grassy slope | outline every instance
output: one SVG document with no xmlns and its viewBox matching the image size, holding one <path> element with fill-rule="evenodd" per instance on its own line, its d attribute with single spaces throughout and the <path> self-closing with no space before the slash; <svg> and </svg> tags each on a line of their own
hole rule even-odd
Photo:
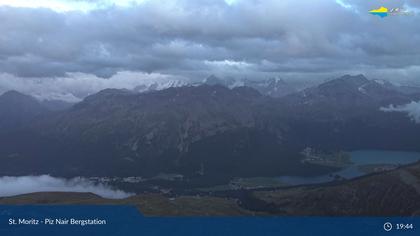
<svg viewBox="0 0 420 236">
<path fill-rule="evenodd" d="M 351 216 L 363 215 L 374 216 L 403 216 L 420 215 L 420 163 L 412 166 L 406 167 L 393 171 L 360 178 L 341 184 L 330 186 L 320 187 L 312 186 L 280 190 L 263 192 L 255 192 L 254 195 L 258 198 L 277 205 L 279 215 L 307 215 L 340 216 L 344 215 Z"/>
<path fill-rule="evenodd" d="M 252 214 L 252 213 L 241 208 L 236 204 L 235 200 L 211 197 L 204 197 L 184 196 L 174 199 L 170 199 L 158 194 L 140 195 L 134 196 L 126 199 L 118 200 L 105 199 L 90 193 L 74 193 L 52 192 L 46 192 L 42 193 L 38 193 L 28 194 L 11 197 L 0 198 L 0 204 L 11 204 L 15 205 L 34 204 L 47 204 L 51 205 L 58 204 L 103 204 L 112 205 L 116 204 L 133 205 L 137 207 L 143 214 L 150 216 L 157 216 L 161 215 L 170 216 L 191 216 L 195 215 L 204 216 L 208 215 L 215 216 L 230 215 L 235 216 Z"/>
</svg>

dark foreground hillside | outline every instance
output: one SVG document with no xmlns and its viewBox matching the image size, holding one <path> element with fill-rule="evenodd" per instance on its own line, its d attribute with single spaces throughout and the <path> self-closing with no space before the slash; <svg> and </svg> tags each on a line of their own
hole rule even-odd
<svg viewBox="0 0 420 236">
<path fill-rule="evenodd" d="M 236 190 L 244 192 L 244 198 L 238 199 L 207 196 L 185 196 L 169 197 L 164 195 L 152 194 L 137 195 L 123 200 L 110 200 L 101 198 L 93 194 L 85 193 L 36 193 L 10 197 L 0 198 L 0 204 L 122 204 L 135 205 L 143 213 L 150 216 L 182 216 L 186 215 L 207 216 L 268 215 L 307 216 L 409 216 L 420 215 L 420 163 L 392 171 L 364 177 L 331 185 L 317 185 L 284 189 L 278 189 L 270 191 L 256 191 Z"/>
</svg>

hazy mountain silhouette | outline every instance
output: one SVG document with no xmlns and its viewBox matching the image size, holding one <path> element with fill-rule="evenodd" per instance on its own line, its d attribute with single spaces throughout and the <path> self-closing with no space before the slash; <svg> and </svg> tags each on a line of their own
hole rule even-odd
<svg viewBox="0 0 420 236">
<path fill-rule="evenodd" d="M 25 128 L 0 137 L 3 144 L 0 148 L 1 165 L 0 170 L 1 174 L 32 173 L 54 173 L 62 175 L 154 175 L 161 172 L 181 173 L 187 176 L 213 179 L 237 176 L 250 176 L 296 174 L 310 175 L 331 170 L 327 168 L 310 168 L 300 162 L 300 151 L 308 146 L 323 150 L 349 150 L 367 148 L 410 150 L 420 151 L 418 142 L 420 127 L 403 114 L 382 112 L 379 107 L 391 104 L 403 104 L 418 98 L 417 94 L 403 93 L 386 85 L 360 76 L 345 76 L 281 98 L 273 98 L 261 95 L 257 90 L 247 87 L 228 88 L 220 85 L 209 85 L 178 87 L 145 93 L 137 93 L 129 90 L 107 89 L 88 97 L 71 108 L 39 117 Z M 35 100 L 24 95 L 25 104 L 30 103 L 32 119 L 44 110 Z M 1 122 L 5 124 L 14 119 L 3 116 Z M 17 117 L 27 117 L 24 108 Z"/>
</svg>

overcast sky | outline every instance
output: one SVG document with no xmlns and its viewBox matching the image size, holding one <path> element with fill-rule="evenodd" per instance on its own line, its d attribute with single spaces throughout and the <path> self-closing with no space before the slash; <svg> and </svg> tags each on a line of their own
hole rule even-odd
<svg viewBox="0 0 420 236">
<path fill-rule="evenodd" d="M 412 0 L 300 0 L 135 0 L 37 0 L 0 0 L 0 92 L 11 89 L 51 98 L 77 99 L 104 87 L 124 87 L 131 88 L 145 81 L 179 78 L 200 80 L 211 74 L 226 77 L 257 79 L 272 77 L 281 77 L 291 81 L 328 79 L 345 74 L 364 74 L 371 78 L 387 79 L 400 83 L 420 80 L 420 1 Z M 383 18 L 371 15 L 367 12 L 380 6 L 405 8 L 411 12 L 411 16 L 391 16 Z"/>
</svg>

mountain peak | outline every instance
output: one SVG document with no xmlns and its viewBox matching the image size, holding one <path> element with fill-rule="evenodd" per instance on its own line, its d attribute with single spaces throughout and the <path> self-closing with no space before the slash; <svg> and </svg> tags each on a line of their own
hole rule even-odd
<svg viewBox="0 0 420 236">
<path fill-rule="evenodd" d="M 206 78 L 203 82 L 205 83 L 203 84 L 212 85 L 225 85 L 225 82 L 221 79 L 217 77 L 214 75 L 210 75 L 210 76 Z"/>
<path fill-rule="evenodd" d="M 354 83 L 361 84 L 369 82 L 369 80 L 362 74 L 358 74 L 360 75 L 353 75 L 355 76 L 349 75 L 345 75 L 338 79 L 340 80 L 344 80 L 348 82 Z"/>
<path fill-rule="evenodd" d="M 368 83 L 369 83 L 369 81 L 365 76 L 360 74 L 355 76 L 349 75 L 345 75 L 336 79 L 331 80 L 324 83 L 318 86 L 321 89 L 333 89 L 331 88 L 340 89 L 347 89 L 345 90 L 351 89 L 358 88 Z"/>
<path fill-rule="evenodd" d="M 0 132 L 10 130 L 21 127 L 25 125 L 33 118 L 41 114 L 47 110 L 34 98 L 16 91 L 8 91 L 0 96 Z"/>
<path fill-rule="evenodd" d="M 1 95 L 0 96 L 3 97 L 28 97 L 28 95 L 23 94 L 15 90 L 10 90 L 5 92 Z"/>
<path fill-rule="evenodd" d="M 39 104 L 39 102 L 33 97 L 19 92 L 14 90 L 11 90 L 6 92 L 1 95 L 0 96 L 1 101 L 5 102 L 6 103 L 18 103 L 16 102 L 22 103 L 26 103 Z"/>
</svg>

